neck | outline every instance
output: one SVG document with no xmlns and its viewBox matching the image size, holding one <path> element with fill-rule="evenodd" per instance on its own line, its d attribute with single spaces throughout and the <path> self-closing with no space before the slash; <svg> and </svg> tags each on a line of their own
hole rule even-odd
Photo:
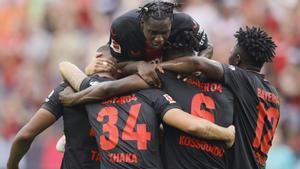
<svg viewBox="0 0 300 169">
<path fill-rule="evenodd" d="M 260 73 L 261 68 L 256 67 L 251 65 L 247 65 L 241 64 L 239 67 L 246 70 L 258 73 Z"/>
</svg>

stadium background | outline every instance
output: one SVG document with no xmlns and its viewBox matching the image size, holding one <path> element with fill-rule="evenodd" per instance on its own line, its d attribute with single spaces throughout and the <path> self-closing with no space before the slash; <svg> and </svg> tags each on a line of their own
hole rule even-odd
<svg viewBox="0 0 300 169">
<path fill-rule="evenodd" d="M 30 118 L 39 107 L 44 99 L 50 92 L 54 86 L 61 81 L 58 71 L 58 63 L 63 60 L 68 60 L 83 68 L 94 55 L 97 48 L 108 41 L 109 29 L 112 19 L 128 10 L 138 7 L 148 1 L 138 0 L 0 0 L 0 169 L 5 168 L 11 143 L 16 133 Z M 300 27 L 300 0 L 180 0 L 186 3 L 181 10 L 191 15 L 206 31 L 215 48 L 213 58 L 226 63 L 231 48 L 234 44 L 233 34 L 241 25 L 253 25 L 260 26 L 273 36 L 278 46 L 276 57 L 273 64 L 268 64 L 264 69 L 268 79 L 279 88 L 281 96 L 281 118 L 272 147 L 269 154 L 267 169 L 300 169 Z M 62 124 L 61 120 L 35 139 L 20 168 L 35 169 L 55 169 L 59 166 L 62 155 L 55 151 L 55 143 L 62 134 Z"/>
</svg>

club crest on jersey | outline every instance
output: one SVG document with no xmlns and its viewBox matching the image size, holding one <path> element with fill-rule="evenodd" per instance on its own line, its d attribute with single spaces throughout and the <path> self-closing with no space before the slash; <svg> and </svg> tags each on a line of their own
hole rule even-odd
<svg viewBox="0 0 300 169">
<path fill-rule="evenodd" d="M 115 52 L 121 54 L 121 47 L 115 40 L 111 39 L 111 43 L 110 46 L 113 50 Z"/>
<path fill-rule="evenodd" d="M 170 95 L 166 94 L 162 95 L 164 96 L 166 100 L 170 103 L 176 103 L 175 99 L 174 101 L 173 99 Z"/>
</svg>

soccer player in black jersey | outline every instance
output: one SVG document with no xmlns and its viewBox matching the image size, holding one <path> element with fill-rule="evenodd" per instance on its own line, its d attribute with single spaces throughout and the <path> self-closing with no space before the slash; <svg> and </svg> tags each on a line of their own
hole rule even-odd
<svg viewBox="0 0 300 169">
<path fill-rule="evenodd" d="M 189 15 L 182 13 L 173 13 L 173 9 L 178 6 L 175 4 L 158 0 L 151 2 L 140 8 L 140 10 L 133 10 L 119 17 L 113 21 L 111 28 L 109 44 L 112 55 L 119 61 L 137 61 L 142 60 L 149 61 L 157 59 L 162 60 L 163 53 L 165 49 L 171 47 L 170 44 L 172 44 L 179 32 L 186 31 L 192 31 L 199 34 L 199 39 L 197 47 L 199 51 L 207 48 L 208 44 L 207 37 L 205 33 L 193 19 Z"/>
<path fill-rule="evenodd" d="M 163 74 L 158 74 L 162 82 L 162 90 L 166 92 L 178 102 L 186 112 L 189 112 L 196 117 L 204 118 L 220 126 L 228 126 L 232 124 L 233 120 L 233 106 L 234 100 L 232 92 L 221 82 L 208 78 L 202 74 L 197 76 L 192 76 L 183 81 L 178 80 L 175 73 L 167 72 Z M 163 148 L 165 169 L 198 169 L 202 168 L 219 169 L 225 169 L 227 164 L 226 157 L 226 148 L 223 142 L 219 141 L 203 139 L 192 136 L 184 132 L 178 130 L 164 123 L 164 141 Z M 181 51 L 177 51 L 177 55 L 180 55 Z"/>
<path fill-rule="evenodd" d="M 35 114 L 32 118 L 17 134 L 13 142 L 9 158 L 7 164 L 7 169 L 17 169 L 19 162 L 28 150 L 32 142 L 35 138 L 39 134 L 50 126 L 61 117 L 63 117 L 64 128 L 64 132 L 66 137 L 66 141 L 65 150 L 61 166 L 61 169 L 98 169 L 100 165 L 100 156 L 96 142 L 95 135 L 89 123 L 85 108 L 82 106 L 66 107 L 62 105 L 59 99 L 59 93 L 65 89 L 69 85 L 64 82 L 57 86 L 50 94 L 45 100 L 45 101 L 39 110 Z"/>
<path fill-rule="evenodd" d="M 111 26 L 109 45 L 112 56 L 116 58 L 118 62 L 122 62 L 123 72 L 129 75 L 137 70 L 143 78 L 143 76 L 149 74 L 152 76 L 145 76 L 144 79 L 148 84 L 155 86 L 159 86 L 160 82 L 158 77 L 154 70 L 148 69 L 144 61 L 156 63 L 166 59 L 164 53 L 166 49 L 174 47 L 173 45 L 179 46 L 182 44 L 175 44 L 176 39 L 178 34 L 185 31 L 191 32 L 198 36 L 192 36 L 197 39 L 190 39 L 190 43 L 195 47 L 195 50 L 200 52 L 204 50 L 208 53 L 212 53 L 212 47 L 208 43 L 207 35 L 204 31 L 189 15 L 182 13 L 174 13 L 173 11 L 178 5 L 160 0 L 156 0 L 145 5 L 138 10 L 132 10 L 117 18 L 113 22 Z M 91 75 L 91 68 L 89 65 L 86 70 L 87 74 Z M 139 70 L 139 64 L 141 68 Z"/>
<path fill-rule="evenodd" d="M 220 133 L 214 135 L 214 129 L 212 128 L 205 134 L 203 133 L 203 125 L 214 125 L 202 119 L 196 118 L 178 109 L 174 108 L 175 101 L 168 95 L 161 91 L 156 89 L 148 89 L 123 96 L 117 97 L 98 103 L 88 105 L 87 108 L 92 125 L 96 131 L 97 138 L 100 144 L 102 157 L 101 167 L 106 168 L 162 168 L 160 160 L 160 156 L 158 150 L 158 135 L 159 119 L 172 126 L 199 137 L 207 137 L 211 139 L 221 138 Z M 68 78 L 73 87 L 78 90 L 80 82 L 83 81 L 81 88 L 87 87 L 91 84 L 96 84 L 92 81 L 104 81 L 104 79 L 97 76 L 93 78 L 88 78 L 84 80 L 85 74 L 79 74 L 73 66 L 68 63 L 61 63 L 60 68 L 63 73 L 63 76 Z M 106 83 L 102 82 L 102 89 L 111 88 L 110 90 L 117 89 L 114 94 L 119 94 L 123 92 L 126 87 L 132 88 L 126 91 L 136 88 L 142 88 L 149 87 L 145 82 L 136 75 L 123 79 Z M 108 96 L 112 95 L 110 91 L 106 91 Z M 103 99 L 105 95 L 101 90 Z M 104 120 L 107 115 L 108 121 Z M 199 129 L 198 125 L 202 125 Z M 194 131 L 190 130 L 192 127 Z M 132 81 L 134 79 L 137 81 Z"/>
<path fill-rule="evenodd" d="M 278 94 L 275 88 L 263 76 L 260 71 L 265 62 L 271 62 L 275 54 L 276 45 L 268 35 L 264 31 L 259 28 L 253 27 L 240 28 L 235 35 L 237 42 L 229 58 L 229 65 L 224 64 L 202 57 L 183 57 L 161 64 L 162 67 L 169 70 L 191 72 L 196 71 L 200 71 L 208 77 L 222 81 L 233 93 L 236 101 L 234 103 L 234 124 L 236 127 L 236 142 L 229 155 L 232 164 L 227 168 L 238 169 L 252 169 L 265 168 L 267 158 L 267 154 L 272 144 L 272 140 L 277 126 L 280 114 L 280 103 Z"/>
</svg>

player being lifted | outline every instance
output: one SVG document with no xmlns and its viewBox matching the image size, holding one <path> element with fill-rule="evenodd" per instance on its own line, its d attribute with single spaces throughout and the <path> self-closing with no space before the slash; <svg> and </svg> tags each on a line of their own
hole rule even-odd
<svg viewBox="0 0 300 169">
<path fill-rule="evenodd" d="M 229 65 L 224 64 L 202 57 L 183 57 L 161 64 L 162 67 L 169 70 L 184 72 L 200 71 L 208 77 L 224 82 L 227 87 L 231 89 L 236 100 L 234 103 L 234 124 L 236 127 L 236 140 L 235 145 L 229 155 L 232 162 L 229 168 L 236 169 L 242 169 L 264 168 L 267 160 L 267 154 L 272 144 L 272 140 L 277 126 L 280 114 L 279 96 L 275 88 L 263 76 L 260 71 L 265 62 L 271 62 L 275 54 L 275 50 L 276 46 L 271 37 L 265 32 L 259 28 L 253 27 L 240 28 L 235 35 L 237 42 L 229 58 Z"/>
<path fill-rule="evenodd" d="M 194 48 L 195 51 L 200 52 L 207 48 L 204 52 L 211 53 L 213 48 L 208 43 L 207 36 L 203 30 L 189 15 L 182 13 L 174 13 L 173 10 L 179 5 L 159 0 L 157 0 L 147 4 L 139 9 L 130 11 L 114 20 L 111 26 L 110 39 L 108 45 L 109 45 L 112 56 L 116 58 L 118 62 L 122 62 L 123 70 L 127 75 L 134 73 L 138 70 L 139 73 L 148 84 L 159 86 L 160 83 L 157 74 L 151 69 L 147 69 L 146 62 L 142 62 L 145 61 L 155 63 L 166 60 L 164 52 L 165 54 L 166 49 L 182 45 L 174 42 L 178 36 L 179 33 L 186 31 L 197 36 L 193 36 L 185 35 L 194 38 L 189 41 Z M 97 72 L 97 68 L 93 67 L 92 65 L 88 66 L 85 72 L 89 75 L 93 72 Z M 137 66 L 142 67 L 140 70 Z M 143 76 L 148 74 L 151 76 Z M 141 62 L 134 62 L 139 61 Z"/>
</svg>

